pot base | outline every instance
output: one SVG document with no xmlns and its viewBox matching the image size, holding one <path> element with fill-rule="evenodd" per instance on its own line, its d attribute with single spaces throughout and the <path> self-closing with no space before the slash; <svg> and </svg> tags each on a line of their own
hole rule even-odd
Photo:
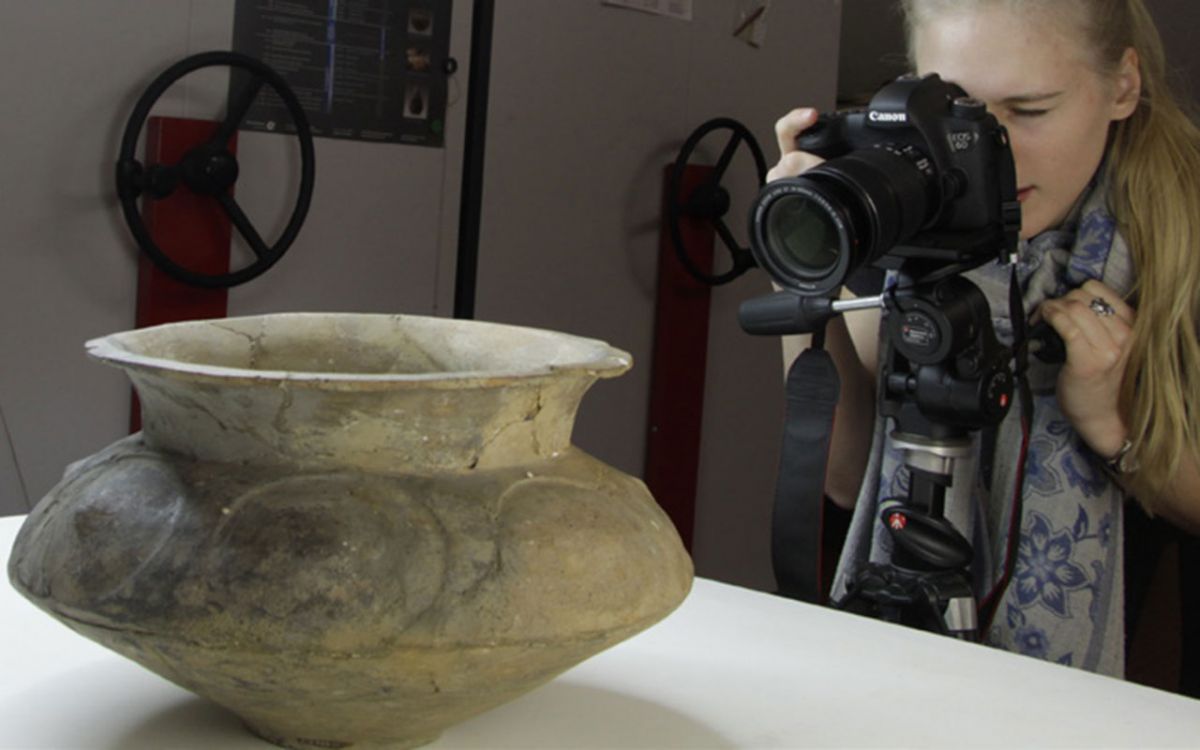
<svg viewBox="0 0 1200 750">
<path fill-rule="evenodd" d="M 242 721 L 245 728 L 252 734 L 272 744 L 292 750 L 408 750 L 430 744 L 440 738 L 440 733 L 422 737 L 412 737 L 360 740 L 360 741 L 287 736 L 278 734 L 272 729 L 258 727 L 248 722 Z"/>
</svg>

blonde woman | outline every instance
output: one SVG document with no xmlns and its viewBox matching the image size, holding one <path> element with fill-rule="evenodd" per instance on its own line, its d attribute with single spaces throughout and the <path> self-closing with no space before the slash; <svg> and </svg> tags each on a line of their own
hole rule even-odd
<svg viewBox="0 0 1200 750">
<path fill-rule="evenodd" d="M 1048 322 L 1066 342 L 1065 364 L 1031 366 L 1034 412 L 1022 488 L 1015 487 L 1021 439 L 1015 408 L 978 458 L 978 477 L 952 501 L 978 504 L 974 574 L 978 596 L 995 605 L 986 640 L 1011 650 L 1120 677 L 1124 671 L 1122 515 L 1127 498 L 1190 532 L 1200 528 L 1200 345 L 1200 133 L 1168 90 L 1162 44 L 1142 0 L 903 0 L 911 61 L 918 74 L 937 73 L 982 101 L 1008 130 L 1013 150 L 1022 215 L 1019 273 L 1027 312 Z M 878 356 L 878 315 L 856 313 L 831 323 L 826 342 L 843 380 L 826 491 L 836 503 L 856 510 L 834 587 L 835 597 L 861 562 L 876 557 L 886 536 L 873 511 L 879 498 L 903 494 L 907 478 L 886 438 L 888 426 L 874 414 L 874 380 Z M 798 108 L 780 120 L 776 128 L 782 156 L 768 179 L 797 175 L 821 160 L 796 149 L 795 138 L 816 119 L 814 110 Z M 1011 333 L 1006 305 L 1007 271 L 987 267 L 970 275 L 991 300 L 995 325 L 1001 336 Z M 1004 517 L 1005 498 L 1018 490 L 1024 506 L 1018 523 Z M 1020 535 L 1018 544 L 1006 544 L 1010 527 Z M 805 342 L 784 343 L 789 354 Z"/>
</svg>

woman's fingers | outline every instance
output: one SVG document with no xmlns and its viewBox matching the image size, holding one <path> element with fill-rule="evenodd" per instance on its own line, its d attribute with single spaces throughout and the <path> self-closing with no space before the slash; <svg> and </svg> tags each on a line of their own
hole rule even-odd
<svg viewBox="0 0 1200 750">
<path fill-rule="evenodd" d="M 1132 326 L 1135 316 L 1135 311 L 1113 290 L 1101 282 L 1094 280 L 1088 280 L 1078 289 L 1070 293 L 1082 297 L 1086 297 L 1089 304 L 1096 299 L 1100 299 L 1112 308 L 1115 316 L 1124 322 L 1127 326 Z"/>
<path fill-rule="evenodd" d="M 801 151 L 792 151 L 781 156 L 779 162 L 768 172 L 767 177 L 768 182 L 783 178 L 795 176 L 823 162 L 822 158 L 810 153 Z"/>
<path fill-rule="evenodd" d="M 795 176 L 821 163 L 823 159 L 813 154 L 797 150 L 795 139 L 816 121 L 818 115 L 817 110 L 810 108 L 796 108 L 778 120 L 775 126 L 777 141 L 780 152 L 780 161 L 767 173 L 767 182 Z"/>
<path fill-rule="evenodd" d="M 795 141 L 799 134 L 809 127 L 816 121 L 818 114 L 817 110 L 812 108 L 798 108 L 792 110 L 777 121 L 775 127 L 777 142 L 781 156 L 797 151 Z"/>
<path fill-rule="evenodd" d="M 1113 291 L 1099 282 L 1090 282 L 1058 299 L 1045 301 L 1040 308 L 1041 315 L 1059 333 L 1066 345 L 1069 365 L 1083 371 L 1090 372 L 1115 368 L 1125 357 L 1133 323 L 1134 311 Z"/>
</svg>

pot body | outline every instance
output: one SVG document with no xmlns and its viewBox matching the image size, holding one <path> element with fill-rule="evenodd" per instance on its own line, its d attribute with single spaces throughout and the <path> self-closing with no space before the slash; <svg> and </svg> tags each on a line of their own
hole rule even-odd
<svg viewBox="0 0 1200 750">
<path fill-rule="evenodd" d="M 278 744 L 298 748 L 415 746 L 432 740 L 443 728 L 540 685 L 565 669 L 650 625 L 674 609 L 690 589 L 692 567 L 674 529 L 642 484 L 571 446 L 570 429 L 579 398 L 593 381 L 628 368 L 628 357 L 598 342 L 528 329 L 407 317 L 284 315 L 147 329 L 90 343 L 92 353 L 127 369 L 142 399 L 145 429 L 68 468 L 63 480 L 31 513 L 16 540 L 8 574 L 18 590 L 68 626 L 169 679 L 238 713 L 253 731 Z M 409 355 L 380 366 L 372 356 L 411 348 L 414 338 L 433 362 L 415 368 Z M 299 350 L 312 366 L 297 368 Z M 479 348 L 503 348 L 480 359 Z M 536 349 L 536 362 L 518 363 Z"/>
</svg>

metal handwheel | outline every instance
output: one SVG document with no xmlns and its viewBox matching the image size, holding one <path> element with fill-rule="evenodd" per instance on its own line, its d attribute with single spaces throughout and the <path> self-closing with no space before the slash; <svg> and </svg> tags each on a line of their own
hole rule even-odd
<svg viewBox="0 0 1200 750">
<path fill-rule="evenodd" d="M 678 258 L 688 273 L 701 282 L 715 286 L 730 282 L 756 265 L 748 248 L 740 247 L 723 218 L 730 208 L 730 194 L 720 183 L 743 141 L 754 159 L 759 187 L 765 183 L 767 168 L 763 152 L 751 132 L 742 124 L 729 118 L 717 118 L 704 123 L 687 138 L 671 170 L 668 189 L 668 221 L 670 236 Z M 685 216 L 709 221 L 729 252 L 732 266 L 729 270 L 719 273 L 706 273 L 688 255 L 682 239 L 679 220 Z M 689 160 L 704 137 L 717 130 L 730 130 L 731 134 L 708 181 L 694 189 L 685 202 L 681 202 L 683 175 Z"/>
<path fill-rule="evenodd" d="M 310 127 L 297 97 L 280 75 L 260 61 L 240 53 L 217 51 L 193 55 L 170 67 L 154 80 L 136 104 L 124 131 L 116 171 L 117 192 L 126 221 L 141 250 L 162 270 L 179 281 L 206 288 L 227 288 L 250 281 L 265 272 L 279 260 L 294 241 L 307 214 L 315 183 L 314 148 Z M 302 160 L 299 193 L 288 224 L 273 244 L 268 245 L 239 206 L 230 191 L 239 175 L 238 162 L 227 145 L 264 84 L 270 86 L 284 103 L 295 125 Z M 167 89 L 185 75 L 202 67 L 227 66 L 249 71 L 249 80 L 231 100 L 225 117 L 209 141 L 192 148 L 177 164 L 142 164 L 134 156 L 140 132 L 152 107 Z M 166 198 L 177 189 L 181 183 L 198 195 L 209 196 L 216 200 L 254 253 L 255 259 L 249 266 L 223 274 L 204 274 L 188 269 L 171 258 L 151 237 L 137 203 L 137 198 L 144 194 L 151 200 Z"/>
</svg>

